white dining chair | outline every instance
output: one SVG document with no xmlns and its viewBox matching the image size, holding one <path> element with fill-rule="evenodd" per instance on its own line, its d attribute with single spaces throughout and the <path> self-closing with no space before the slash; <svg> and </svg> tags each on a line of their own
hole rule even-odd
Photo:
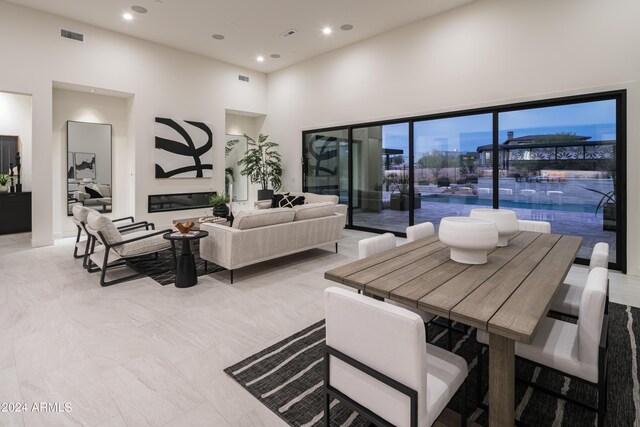
<svg viewBox="0 0 640 427">
<path fill-rule="evenodd" d="M 516 343 L 515 348 L 516 356 L 530 361 L 535 364 L 551 368 L 567 376 L 596 386 L 598 391 L 598 407 L 587 405 L 584 401 L 577 401 L 567 396 L 561 398 L 589 408 L 598 412 L 598 425 L 603 427 L 606 410 L 607 366 L 607 342 L 608 322 L 605 310 L 608 276 L 608 271 L 600 266 L 590 270 L 580 302 L 580 313 L 577 324 L 547 317 L 542 319 L 531 344 Z M 489 345 L 489 334 L 478 329 L 477 338 L 478 344 Z M 479 346 L 478 357 L 478 367 L 482 364 L 482 352 Z"/>
<path fill-rule="evenodd" d="M 386 233 L 384 234 L 364 239 L 363 239 L 358 242 L 359 254 L 359 259 L 363 259 L 391 249 L 396 248 L 396 237 L 391 233 Z M 421 316 L 425 324 L 428 324 L 435 316 L 427 312 L 416 307 L 411 307 L 397 302 L 390 299 L 385 299 L 386 302 L 390 304 L 400 306 L 413 312 Z"/>
<path fill-rule="evenodd" d="M 428 237 L 435 234 L 435 229 L 433 223 L 429 222 L 426 222 L 406 227 L 407 243 L 415 241 L 424 238 Z"/>
<path fill-rule="evenodd" d="M 578 317 L 581 299 L 585 284 L 573 281 L 565 281 L 559 288 L 551 304 L 550 310 L 555 312 L 573 317 Z M 608 268 L 609 248 L 608 243 L 600 242 L 595 245 L 593 249 L 589 266 L 589 272 L 595 268 Z"/>
<path fill-rule="evenodd" d="M 462 388 L 462 425 L 466 427 L 466 378 L 468 374 L 468 365 L 463 358 L 438 347 L 425 343 L 425 331 L 420 317 L 414 313 L 340 288 L 332 287 L 326 289 L 324 295 L 326 325 L 325 368 L 325 402 L 324 409 L 325 425 L 329 426 L 331 403 L 334 397 L 378 425 L 411 426 L 427 427 L 433 424 L 457 391 Z"/>
<path fill-rule="evenodd" d="M 551 233 L 551 224 L 545 221 L 523 220 L 518 220 L 518 227 L 520 231 L 528 231 L 546 233 Z"/>
</svg>

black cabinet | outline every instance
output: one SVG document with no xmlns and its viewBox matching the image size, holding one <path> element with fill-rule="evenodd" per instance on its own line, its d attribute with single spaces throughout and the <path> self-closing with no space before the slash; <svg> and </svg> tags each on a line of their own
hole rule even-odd
<svg viewBox="0 0 640 427">
<path fill-rule="evenodd" d="M 0 234 L 7 234 L 23 232 L 30 232 L 32 228 L 31 199 L 31 192 L 23 192 L 21 193 L 0 193 Z"/>
</svg>

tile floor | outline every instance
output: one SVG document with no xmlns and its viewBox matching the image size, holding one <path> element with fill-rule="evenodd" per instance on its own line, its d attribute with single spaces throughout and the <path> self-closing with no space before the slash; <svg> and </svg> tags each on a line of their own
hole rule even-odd
<svg viewBox="0 0 640 427">
<path fill-rule="evenodd" d="M 228 274 L 223 272 L 201 277 L 198 285 L 188 289 L 162 286 L 147 278 L 103 288 L 99 286 L 97 274 L 87 274 L 81 267 L 81 261 L 72 259 L 73 239 L 60 239 L 51 247 L 31 249 L 29 234 L 0 236 L 0 402 L 28 402 L 71 403 L 72 412 L 0 413 L 0 426 L 80 425 L 87 426 L 280 426 L 284 423 L 223 373 L 224 368 L 323 318 L 322 290 L 334 284 L 323 279 L 323 271 L 357 258 L 357 241 L 371 234 L 347 230 L 338 254 L 333 253 L 333 245 L 239 270 L 234 285 L 229 285 Z M 640 306 L 640 278 L 612 273 L 611 278 L 611 300 Z M 586 268 L 574 267 L 570 274 L 578 279 L 586 274 Z"/>
</svg>

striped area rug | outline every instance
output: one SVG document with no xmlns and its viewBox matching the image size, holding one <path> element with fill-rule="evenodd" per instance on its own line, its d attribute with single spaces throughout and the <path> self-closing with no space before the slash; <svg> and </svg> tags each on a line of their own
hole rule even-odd
<svg viewBox="0 0 640 427">
<path fill-rule="evenodd" d="M 323 348 L 325 337 L 324 321 L 321 321 L 254 355 L 226 369 L 227 373 L 265 405 L 291 426 L 323 426 Z M 608 372 L 608 410 L 606 424 L 610 426 L 640 426 L 640 390 L 638 374 L 639 355 L 636 347 L 640 340 L 640 309 L 611 303 L 609 312 L 610 318 Z M 529 425 L 542 426 L 572 426 L 595 425 L 596 414 L 577 405 L 557 399 L 521 383 L 516 383 L 516 418 Z M 555 391 L 595 405 L 596 393 L 594 388 L 546 369 L 533 366 L 525 362 L 517 361 L 516 366 L 518 374 Z M 471 328 L 467 334 L 454 332 L 454 351 L 465 358 L 469 364 L 469 397 L 467 403 L 469 419 L 481 425 L 488 425 L 487 412 L 476 408 L 475 395 L 477 361 L 476 350 L 475 329 Z M 369 424 L 360 416 L 335 400 L 331 403 L 331 426 L 365 426 Z M 429 328 L 429 341 L 445 348 L 447 339 L 445 330 L 432 324 Z M 448 406 L 453 410 L 460 413 L 461 398 L 457 395 Z M 485 389 L 487 366 L 483 368 Z M 489 358 L 483 357 L 485 365 Z M 487 403 L 488 395 L 482 397 Z"/>
<path fill-rule="evenodd" d="M 157 260 L 152 257 L 143 257 L 129 260 L 128 264 L 139 273 L 147 276 L 164 286 L 175 283 L 175 273 L 172 252 L 170 248 L 159 252 Z M 223 270 L 225 269 L 209 261 L 206 272 L 205 269 L 204 260 L 200 258 L 199 253 L 194 254 L 197 276 L 200 276 Z M 180 250 L 178 247 L 178 257 Z"/>
</svg>

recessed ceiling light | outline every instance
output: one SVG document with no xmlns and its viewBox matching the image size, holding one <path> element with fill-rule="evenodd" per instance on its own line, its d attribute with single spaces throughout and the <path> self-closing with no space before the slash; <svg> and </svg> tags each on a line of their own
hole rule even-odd
<svg viewBox="0 0 640 427">
<path fill-rule="evenodd" d="M 129 13 L 125 13 L 121 16 L 126 20 L 133 20 L 133 15 Z"/>
<path fill-rule="evenodd" d="M 257 56 L 256 60 L 259 62 L 264 62 L 265 58 L 264 57 L 260 55 L 261 56 Z"/>
<path fill-rule="evenodd" d="M 324 33 L 322 34 L 328 35 L 332 33 L 334 31 L 329 27 L 325 27 L 326 28 L 323 28 L 322 32 Z"/>
<path fill-rule="evenodd" d="M 97 91 L 94 89 L 90 89 L 90 92 L 94 93 Z"/>
<path fill-rule="evenodd" d="M 340 29 L 344 31 L 349 31 L 353 29 L 355 27 L 351 24 L 345 24 L 341 26 Z"/>
<path fill-rule="evenodd" d="M 280 54 L 274 53 L 275 54 L 271 54 L 270 57 L 275 59 L 279 59 L 281 56 Z"/>
<path fill-rule="evenodd" d="M 143 14 L 148 12 L 148 11 L 145 7 L 136 5 L 135 5 L 131 7 L 131 8 L 134 12 Z"/>
<path fill-rule="evenodd" d="M 213 34 L 212 37 L 213 39 L 218 40 L 224 40 L 225 38 L 225 36 L 221 34 Z"/>
</svg>

